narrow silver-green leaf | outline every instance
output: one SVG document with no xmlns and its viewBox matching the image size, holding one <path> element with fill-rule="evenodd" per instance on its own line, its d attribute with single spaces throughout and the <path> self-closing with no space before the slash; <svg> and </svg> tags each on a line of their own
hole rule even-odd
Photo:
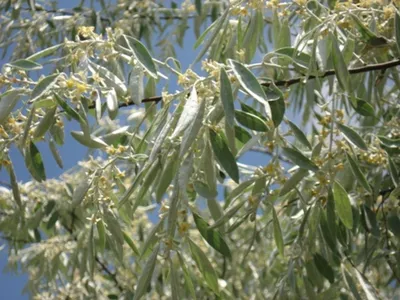
<svg viewBox="0 0 400 300">
<path fill-rule="evenodd" d="M 59 45 L 55 45 L 42 50 L 26 58 L 26 59 L 31 61 L 35 61 L 41 58 L 48 56 L 52 54 L 60 48 L 63 44 L 57 44 Z"/>
<path fill-rule="evenodd" d="M 239 210 L 244 204 L 247 201 L 241 201 L 232 207 L 222 216 L 214 223 L 208 228 L 213 229 L 221 226 L 231 219 Z"/>
<path fill-rule="evenodd" d="M 104 148 L 108 146 L 106 143 L 99 138 L 98 137 L 85 135 L 84 132 L 72 131 L 71 130 L 71 135 L 81 144 L 87 147 L 92 148 Z"/>
<path fill-rule="evenodd" d="M 245 66 L 241 63 L 230 59 L 229 63 L 231 66 L 233 71 L 244 90 L 258 101 L 264 106 L 268 104 L 266 99 L 267 99 L 264 91 L 254 74 Z"/>
<path fill-rule="evenodd" d="M 192 241 L 188 238 L 187 240 L 189 244 L 190 250 L 192 254 L 192 257 L 196 263 L 196 264 L 203 276 L 207 284 L 216 295 L 219 295 L 219 291 L 218 280 L 217 275 L 213 267 L 209 261 L 207 257 L 199 247 Z"/>
<path fill-rule="evenodd" d="M 33 90 L 30 97 L 30 102 L 34 102 L 40 98 L 45 94 L 55 85 L 60 74 L 54 74 L 46 77 L 45 77 L 39 81 Z"/>
<path fill-rule="evenodd" d="M 133 300 L 138 300 L 146 293 L 152 277 L 156 263 L 157 259 L 158 251 L 159 253 L 160 246 L 158 245 L 159 246 L 155 247 L 144 268 L 139 278 L 137 286 L 135 290 L 135 294 Z"/>
<path fill-rule="evenodd" d="M 199 180 L 195 180 L 193 183 L 194 188 L 197 193 L 201 196 L 207 199 L 211 198 L 215 198 L 217 195 L 217 194 L 216 190 L 213 190 L 209 188 L 207 184 Z"/>
<path fill-rule="evenodd" d="M 346 152 L 347 159 L 349 162 L 353 173 L 357 180 L 364 188 L 364 189 L 370 193 L 372 193 L 372 190 L 366 179 L 359 166 L 355 159 L 354 159 L 347 153 Z"/>
<path fill-rule="evenodd" d="M 22 208 L 22 202 L 21 198 L 18 184 L 16 176 L 13 165 L 11 162 L 10 164 L 7 168 L 9 173 L 12 190 L 14 199 L 20 209 Z"/>
<path fill-rule="evenodd" d="M 304 169 L 310 170 L 315 172 L 319 170 L 318 166 L 314 164 L 311 160 L 301 153 L 293 148 L 283 147 L 282 150 L 284 155 L 288 157 L 293 163 Z"/>
<path fill-rule="evenodd" d="M 88 180 L 86 179 L 82 181 L 81 182 L 74 190 L 72 197 L 72 206 L 75 207 L 79 205 L 82 202 L 86 195 L 91 185 L 92 181 L 88 182 Z"/>
<path fill-rule="evenodd" d="M 368 147 L 365 142 L 360 136 L 357 132 L 352 129 L 351 128 L 339 123 L 337 125 L 340 131 L 343 133 L 347 140 L 348 140 L 353 144 L 363 150 L 367 151 L 368 149 Z"/>
<path fill-rule="evenodd" d="M 55 121 L 55 116 L 57 107 L 56 106 L 54 107 L 49 109 L 36 128 L 33 135 L 35 139 L 43 137 L 47 131 L 53 124 Z"/>
<path fill-rule="evenodd" d="M 213 130 L 210 130 L 210 140 L 212 148 L 218 161 L 228 174 L 235 182 L 239 183 L 239 172 L 235 157 L 234 157 L 229 148 L 225 142 L 223 137 L 219 134 Z"/>
<path fill-rule="evenodd" d="M 122 96 L 126 94 L 127 90 L 127 88 L 120 78 L 104 67 L 99 65 L 92 62 L 90 62 L 89 67 L 89 68 L 92 73 L 96 73 L 99 74 L 104 80 L 105 85 L 110 88 L 112 87 L 114 88 L 117 94 Z"/>
<path fill-rule="evenodd" d="M 267 132 L 269 129 L 264 121 L 257 116 L 247 112 L 243 111 L 235 110 L 235 116 L 237 121 L 242 125 L 250 129 L 261 132 Z"/>
<path fill-rule="evenodd" d="M 98 238 L 99 252 L 102 253 L 103 253 L 104 250 L 106 245 L 106 235 L 104 223 L 102 220 L 98 220 L 96 224 L 98 234 Z"/>
<path fill-rule="evenodd" d="M 63 167 L 63 162 L 61 157 L 56 146 L 54 141 L 51 138 L 49 141 L 49 147 L 53 157 L 55 160 L 58 166 L 62 169 Z"/>
<path fill-rule="evenodd" d="M 331 32 L 330 35 L 332 43 L 332 48 L 331 52 L 335 71 L 340 87 L 345 91 L 349 92 L 350 90 L 350 77 L 349 72 L 341 51 L 340 50 L 337 38 Z"/>
<path fill-rule="evenodd" d="M 198 215 L 194 213 L 193 212 L 193 216 L 196 226 L 200 233 L 210 246 L 212 247 L 224 256 L 228 258 L 232 258 L 231 252 L 228 246 L 219 231 L 211 229 L 205 220 L 204 220 Z"/>
<path fill-rule="evenodd" d="M 2 125 L 7 119 L 9 115 L 14 108 L 18 101 L 23 90 L 13 89 L 8 91 L 0 96 L 0 125 Z"/>
<path fill-rule="evenodd" d="M 129 234 L 123 231 L 123 236 L 125 241 L 129 246 L 135 255 L 140 256 L 140 253 L 138 249 L 132 239 L 129 235 Z"/>
<path fill-rule="evenodd" d="M 231 128 L 235 125 L 234 118 L 234 101 L 231 84 L 228 76 L 224 68 L 220 68 L 220 95 L 224 110 L 225 114 L 225 119 L 227 123 Z"/>
<path fill-rule="evenodd" d="M 180 253 L 178 251 L 177 254 L 178 255 L 181 268 L 182 268 L 185 281 L 186 288 L 188 289 L 190 296 L 191 299 L 195 300 L 197 299 L 194 286 L 192 281 L 191 276 L 187 267 Z"/>
<path fill-rule="evenodd" d="M 397 49 L 399 53 L 400 51 L 400 16 L 397 10 L 396 9 L 395 18 L 395 26 L 394 24 L 395 30 L 395 34 Z"/>
<path fill-rule="evenodd" d="M 137 59 L 142 66 L 154 79 L 158 79 L 157 71 L 156 67 L 148 49 L 138 40 L 132 37 L 126 36 L 128 35 L 123 35 L 124 38 L 129 47 L 134 54 Z"/>
<path fill-rule="evenodd" d="M 14 68 L 27 71 L 34 70 L 42 69 L 44 67 L 40 64 L 35 62 L 28 59 L 21 59 L 17 60 L 7 64 L 8 65 Z"/>
<path fill-rule="evenodd" d="M 284 245 L 282 233 L 279 221 L 276 213 L 275 208 L 272 209 L 273 217 L 273 225 L 274 237 L 277 248 L 282 257 L 284 256 Z"/>
<path fill-rule="evenodd" d="M 303 144 L 305 146 L 312 150 L 312 146 L 303 132 L 297 125 L 290 121 L 288 121 L 288 123 L 293 133 L 299 142 Z"/>
<path fill-rule="evenodd" d="M 336 181 L 335 181 L 333 185 L 333 193 L 335 204 L 336 211 L 339 217 L 342 222 L 347 228 L 352 229 L 353 227 L 353 219 L 352 210 L 349 197 L 346 191 L 341 184 Z"/>
<path fill-rule="evenodd" d="M 114 88 L 113 88 L 108 92 L 106 100 L 109 116 L 111 120 L 114 120 L 118 114 L 118 108 L 119 110 L 118 101 L 117 95 Z"/>
<path fill-rule="evenodd" d="M 279 195 L 282 196 L 286 195 L 288 193 L 295 188 L 300 181 L 305 177 L 307 176 L 309 171 L 305 169 L 301 169 L 301 167 L 297 172 L 292 175 L 284 184 L 281 190 Z"/>
<path fill-rule="evenodd" d="M 25 157 L 25 162 L 27 167 L 31 174 L 34 179 L 40 182 L 46 180 L 45 168 L 44 167 L 42 157 L 38 149 L 34 143 L 32 142 L 31 141 L 29 146 L 26 150 Z"/>
</svg>

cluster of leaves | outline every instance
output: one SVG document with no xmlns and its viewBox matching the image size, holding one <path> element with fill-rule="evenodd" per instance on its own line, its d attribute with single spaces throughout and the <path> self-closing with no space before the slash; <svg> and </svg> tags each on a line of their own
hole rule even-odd
<svg viewBox="0 0 400 300">
<path fill-rule="evenodd" d="M 2 172 L 9 175 L 9 186 L 0 190 L 0 232 L 8 244 L 11 268 L 21 263 L 30 276 L 28 287 L 32 295 L 43 298 L 132 298 L 168 296 L 174 299 L 239 298 L 377 299 L 394 297 L 400 282 L 400 228 L 399 207 L 400 124 L 398 100 L 400 81 L 396 68 L 400 63 L 400 16 L 394 4 L 386 5 L 377 1 L 343 2 L 294 1 L 288 2 L 251 0 L 247 1 L 183 3 L 166 8 L 154 1 L 118 1 L 118 5 L 109 8 L 100 0 L 101 11 L 81 7 L 70 12 L 39 6 L 34 2 L 6 1 L 3 38 L 12 31 L 18 33 L 16 51 L 2 70 L 0 105 L 0 157 Z M 65 121 L 78 124 L 80 130 L 67 133 L 92 153 L 77 169 L 63 175 L 60 180 L 48 179 L 40 145 L 47 143 L 57 164 L 64 167 L 57 147 L 64 147 Z M 180 61 L 162 47 L 157 60 L 148 46 L 159 31 L 162 46 L 173 25 L 177 44 L 182 44 L 188 21 L 192 19 L 196 33 L 209 18 L 213 22 L 198 36 L 193 64 L 202 60 L 203 74 L 194 68 L 182 71 Z M 20 184 L 9 153 L 14 146 L 19 150 L 32 177 L 32 182 Z M 246 164 L 246 153 L 262 151 L 268 163 L 263 166 Z M 171 94 L 166 87 L 157 94 L 168 78 L 177 78 L 179 90 Z M 130 107 L 128 122 L 122 120 L 122 107 Z M 26 19 L 19 17 L 21 13 L 31 15 Z"/>
</svg>

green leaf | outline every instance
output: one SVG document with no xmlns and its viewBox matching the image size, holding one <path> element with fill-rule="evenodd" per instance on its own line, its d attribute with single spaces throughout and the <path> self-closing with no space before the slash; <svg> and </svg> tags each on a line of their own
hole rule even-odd
<svg viewBox="0 0 400 300">
<path fill-rule="evenodd" d="M 43 137 L 47 131 L 53 124 L 55 121 L 55 116 L 57 107 L 56 106 L 54 107 L 49 109 L 36 128 L 33 135 L 35 139 Z"/>
<path fill-rule="evenodd" d="M 340 50 L 337 38 L 331 33 L 330 32 L 330 36 L 332 41 L 332 48 L 331 52 L 332 54 L 333 64 L 338 81 L 341 88 L 345 91 L 350 91 L 350 76 L 345 62 L 341 51 Z"/>
<path fill-rule="evenodd" d="M 123 236 L 125 241 L 129 246 L 135 255 L 140 256 L 140 253 L 138 249 L 131 238 L 127 233 L 123 231 Z"/>
<path fill-rule="evenodd" d="M 63 162 L 61 157 L 53 140 L 51 138 L 49 141 L 49 147 L 53 157 L 55 160 L 58 166 L 62 169 L 63 167 Z"/>
<path fill-rule="evenodd" d="M 154 271 L 160 246 L 158 245 L 159 246 L 155 247 L 151 255 L 146 263 L 144 268 L 139 278 L 137 286 L 135 292 L 133 300 L 139 300 L 142 296 L 146 294 Z"/>
<path fill-rule="evenodd" d="M 195 191 L 201 196 L 207 199 L 211 198 L 215 198 L 217 195 L 217 194 L 216 190 L 211 190 L 206 183 L 203 182 L 198 180 L 195 180 L 193 183 Z"/>
<path fill-rule="evenodd" d="M 279 97 L 277 100 L 273 101 L 269 101 L 268 104 L 270 108 L 272 116 L 272 120 L 274 124 L 275 127 L 278 127 L 282 121 L 284 117 L 285 109 L 286 109 L 285 104 L 283 97 Z"/>
<path fill-rule="evenodd" d="M 54 95 L 58 104 L 59 105 L 60 105 L 67 114 L 69 116 L 79 122 L 80 122 L 82 128 L 87 126 L 87 123 L 79 113 L 68 105 L 57 93 L 54 93 Z"/>
<path fill-rule="evenodd" d="M 340 131 L 343 133 L 347 140 L 348 140 L 353 144 L 363 150 L 367 151 L 368 149 L 368 147 L 365 142 L 359 135 L 358 133 L 349 127 L 346 126 L 342 124 L 338 123 L 337 125 Z"/>
<path fill-rule="evenodd" d="M 388 217 L 388 226 L 389 228 L 393 233 L 396 237 L 400 238 L 400 220 L 398 216 L 394 215 Z"/>
<path fill-rule="evenodd" d="M 231 219 L 238 211 L 244 204 L 247 201 L 241 201 L 232 207 L 222 216 L 213 224 L 208 228 L 213 229 L 221 226 Z"/>
<path fill-rule="evenodd" d="M 350 101 L 350 103 L 357 113 L 358 113 L 363 116 L 374 116 L 374 109 L 371 104 L 363 100 L 357 99 L 353 100 L 355 101 Z"/>
<path fill-rule="evenodd" d="M 394 24 L 395 30 L 395 34 L 397 49 L 399 53 L 400 51 L 400 16 L 397 10 L 396 9 L 395 18 L 395 26 Z"/>
<path fill-rule="evenodd" d="M 231 84 L 228 76 L 224 68 L 220 68 L 220 95 L 224 110 L 225 114 L 225 119 L 227 123 L 231 128 L 235 125 L 234 120 L 234 99 L 233 97 Z"/>
<path fill-rule="evenodd" d="M 113 88 L 108 92 L 106 100 L 108 111 L 109 116 L 111 120 L 114 120 L 118 114 L 119 107 L 118 103 L 118 99 L 114 88 L 113 90 Z"/>
<path fill-rule="evenodd" d="M 254 74 L 245 66 L 239 62 L 230 59 L 229 62 L 231 66 L 233 71 L 244 90 L 258 101 L 264 106 L 268 105 L 266 96 L 264 91 Z M 270 107 L 266 108 L 266 112 Z"/>
<path fill-rule="evenodd" d="M 343 224 L 349 229 L 353 229 L 353 219 L 352 210 L 349 197 L 345 189 L 336 180 L 333 185 L 333 194 L 335 203 L 335 207 L 338 215 Z"/>
<path fill-rule="evenodd" d="M 42 69 L 43 67 L 42 65 L 33 61 L 26 59 L 20 59 L 18 60 L 17 60 L 7 64 L 8 65 L 14 68 L 22 70 L 26 70 L 26 71 Z"/>
<path fill-rule="evenodd" d="M 353 173 L 359 183 L 363 186 L 366 191 L 372 194 L 372 190 L 366 179 L 359 166 L 355 159 L 354 159 L 347 153 L 346 152 L 347 159 L 349 162 Z"/>
<path fill-rule="evenodd" d="M 229 148 L 225 142 L 223 137 L 218 133 L 213 130 L 209 130 L 210 136 L 210 140 L 212 147 L 218 161 L 228 174 L 235 182 L 239 183 L 239 172 L 235 157 L 233 155 L 230 151 Z"/>
<path fill-rule="evenodd" d="M 99 242 L 98 240 L 99 247 L 99 251 L 101 254 L 104 250 L 106 245 L 106 240 L 105 236 L 106 236 L 104 223 L 102 220 L 98 220 L 96 224 L 98 234 Z"/>
<path fill-rule="evenodd" d="M 14 200 L 17 204 L 20 209 L 22 209 L 22 203 L 19 188 L 16 176 L 12 162 L 7 168 L 7 169 L 9 173 L 10 181 L 12 189 Z"/>
<path fill-rule="evenodd" d="M 305 177 L 307 176 L 309 171 L 305 169 L 301 169 L 301 167 L 297 172 L 292 175 L 291 178 L 286 181 L 283 186 L 281 190 L 279 195 L 282 196 L 286 195 L 288 193 L 295 188 L 300 181 Z"/>
<path fill-rule="evenodd" d="M 174 150 L 168 157 L 161 174 L 160 173 L 160 178 L 159 183 L 156 189 L 156 200 L 159 202 L 162 198 L 168 187 L 172 181 L 176 173 L 180 163 L 179 154 L 178 150 Z"/>
<path fill-rule="evenodd" d="M 299 142 L 303 144 L 305 146 L 312 150 L 312 146 L 308 140 L 306 136 L 300 128 L 295 124 L 290 121 L 288 121 L 288 123 L 293 133 Z"/>
<path fill-rule="evenodd" d="M 190 299 L 194 299 L 195 300 L 197 299 L 194 286 L 188 269 L 180 253 L 178 251 L 177 253 L 181 268 L 182 268 L 185 281 L 185 285 L 188 290 L 190 295 Z"/>
<path fill-rule="evenodd" d="M 205 221 L 198 215 L 194 213 L 193 212 L 193 216 L 196 226 L 200 233 L 210 246 L 212 247 L 224 256 L 228 258 L 232 258 L 231 253 L 229 248 L 219 231 L 214 230 L 210 228 L 206 221 Z"/>
<path fill-rule="evenodd" d="M 246 144 L 252 137 L 251 134 L 246 131 L 246 130 L 239 126 L 235 126 L 235 138 L 241 142 L 242 144 Z"/>
<path fill-rule="evenodd" d="M 104 148 L 108 146 L 106 143 L 99 138 L 94 136 L 86 135 L 82 132 L 75 131 L 71 131 L 71 134 L 73 137 L 75 139 L 81 144 L 89 148 Z"/>
<path fill-rule="evenodd" d="M 24 91 L 25 90 L 13 89 L 8 91 L 0 96 L 0 125 L 1 125 L 7 120 L 9 115 L 14 108 L 18 101 L 20 97 L 20 96 Z"/>
<path fill-rule="evenodd" d="M 39 99 L 46 93 L 55 85 L 60 74 L 54 74 L 46 77 L 45 77 L 39 81 L 33 90 L 30 97 L 30 103 L 34 102 Z"/>
<path fill-rule="evenodd" d="M 207 257 L 199 247 L 192 241 L 188 238 L 187 241 L 188 241 L 192 257 L 196 263 L 196 264 L 203 276 L 207 284 L 215 294 L 219 296 L 219 292 L 218 279 L 215 271 L 213 267 L 209 261 Z"/>
<path fill-rule="evenodd" d="M 242 125 L 250 129 L 261 132 L 266 132 L 269 130 L 265 122 L 257 116 L 243 111 L 235 110 L 235 116 L 237 121 Z"/>
<path fill-rule="evenodd" d="M 314 164 L 311 160 L 298 151 L 292 148 L 284 147 L 282 149 L 284 155 L 288 157 L 293 163 L 297 165 L 301 168 L 315 172 L 319 170 L 318 166 Z"/>
<path fill-rule="evenodd" d="M 134 54 L 137 59 L 142 66 L 154 79 L 158 79 L 157 71 L 156 67 L 148 49 L 138 40 L 132 37 L 126 36 L 128 35 L 123 35 L 124 38 L 130 49 Z"/>
<path fill-rule="evenodd" d="M 42 50 L 26 58 L 27 60 L 31 61 L 35 61 L 41 58 L 48 56 L 52 54 L 56 51 L 62 46 L 63 46 L 63 42 L 62 44 L 55 45 L 48 48 Z"/>
<path fill-rule="evenodd" d="M 314 262 L 319 272 L 327 279 L 328 279 L 331 284 L 335 283 L 334 282 L 334 272 L 332 268 L 329 264 L 327 260 L 322 256 L 320 254 L 316 253 L 313 257 L 314 257 Z"/>
<path fill-rule="evenodd" d="M 46 180 L 45 168 L 44 167 L 42 158 L 40 153 L 38 149 L 33 142 L 30 142 L 29 148 L 26 149 L 25 158 L 25 162 L 27 167 L 31 174 L 34 179 L 40 182 Z"/>
<path fill-rule="evenodd" d="M 282 257 L 284 256 L 284 243 L 281 229 L 278 218 L 276 213 L 275 208 L 272 209 L 273 217 L 273 225 L 274 237 L 277 248 Z"/>
<path fill-rule="evenodd" d="M 72 207 L 75 207 L 82 203 L 91 185 L 92 181 L 88 182 L 87 178 L 86 180 L 82 180 L 79 185 L 77 185 L 73 192 L 72 197 Z"/>
<path fill-rule="evenodd" d="M 399 173 L 396 166 L 391 157 L 388 157 L 389 167 L 390 175 L 392 179 L 394 185 L 397 186 L 398 186 L 399 182 L 400 182 L 400 178 Z"/>
</svg>

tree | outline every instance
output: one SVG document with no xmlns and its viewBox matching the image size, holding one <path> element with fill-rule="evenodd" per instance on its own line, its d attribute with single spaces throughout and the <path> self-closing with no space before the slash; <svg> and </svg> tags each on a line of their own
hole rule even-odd
<svg viewBox="0 0 400 300">
<path fill-rule="evenodd" d="M 9 61 L 2 67 L 0 106 L 0 153 L 2 186 L 0 196 L 0 233 L 8 247 L 10 268 L 21 266 L 29 275 L 28 289 L 34 299 L 137 299 L 141 298 L 204 299 L 390 299 L 400 294 L 400 227 L 399 208 L 400 122 L 399 113 L 400 17 L 396 1 L 364 0 L 351 2 L 300 0 L 288 2 L 252 0 L 246 1 L 186 1 L 179 3 L 165 1 L 85 1 L 71 10 L 59 8 L 56 1 L 41 2 L 0 0 L 2 13 L 0 41 L 2 54 Z M 46 178 L 46 170 L 56 163 L 62 168 L 63 162 L 58 150 L 64 143 L 64 135 L 70 135 L 89 152 L 76 169 L 67 172 L 59 179 Z M 182 47 L 191 29 L 196 37 L 189 69 L 183 70 L 175 47 Z M 21 153 L 32 180 L 20 183 L 11 157 L 14 152 Z M 53 158 L 41 155 L 47 143 Z M 245 158 L 262 152 L 260 161 Z"/>
</svg>

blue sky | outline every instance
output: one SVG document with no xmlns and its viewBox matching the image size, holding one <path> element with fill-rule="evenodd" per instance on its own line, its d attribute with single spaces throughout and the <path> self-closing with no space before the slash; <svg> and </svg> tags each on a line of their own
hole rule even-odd
<svg viewBox="0 0 400 300">
<path fill-rule="evenodd" d="M 75 166 L 77 162 L 85 157 L 86 149 L 76 142 L 68 133 L 72 130 L 80 130 L 78 124 L 73 123 L 69 123 L 65 120 L 66 123 L 65 128 L 65 144 L 59 150 L 64 163 L 64 169 L 62 170 L 55 164 L 51 156 L 50 151 L 46 143 L 38 143 L 38 147 L 44 158 L 47 178 L 56 178 L 64 172 Z M 20 295 L 27 281 L 27 274 L 15 274 L 3 272 L 7 262 L 7 249 L 0 252 L 0 290 L 2 299 L 29 299 L 28 295 Z M 189 29 L 186 33 L 183 48 L 176 47 L 177 55 L 182 65 L 182 69 L 185 70 L 196 56 L 196 52 L 192 50 L 195 39 L 193 31 Z M 15 167 L 18 180 L 25 182 L 30 180 L 30 176 L 26 168 L 21 154 L 14 148 L 11 153 L 11 158 Z M 268 157 L 264 155 L 255 152 L 246 154 L 241 158 L 241 162 L 249 163 L 256 166 L 265 165 L 268 161 Z M 70 8 L 80 1 L 64 1 L 59 1 L 59 7 Z M 7 173 L 3 171 L 0 174 L 0 181 L 9 182 Z M 178 88 L 173 82 L 169 82 L 170 90 L 174 90 Z M 0 62 L 0 66 L 8 61 L 4 60 Z M 199 63 L 194 69 L 199 69 Z M 190 21 L 189 26 L 192 26 Z"/>
</svg>

